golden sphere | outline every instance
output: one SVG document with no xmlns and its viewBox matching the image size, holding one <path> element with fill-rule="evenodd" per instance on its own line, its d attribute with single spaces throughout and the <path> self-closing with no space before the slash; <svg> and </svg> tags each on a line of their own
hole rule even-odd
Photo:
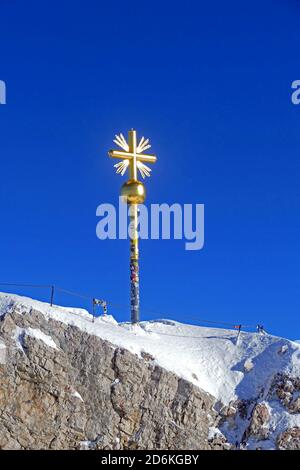
<svg viewBox="0 0 300 470">
<path fill-rule="evenodd" d="M 128 204 L 141 204 L 145 201 L 146 193 L 145 187 L 143 183 L 138 181 L 132 180 L 128 180 L 130 181 L 125 182 L 121 188 L 121 196 L 122 200 Z"/>
</svg>

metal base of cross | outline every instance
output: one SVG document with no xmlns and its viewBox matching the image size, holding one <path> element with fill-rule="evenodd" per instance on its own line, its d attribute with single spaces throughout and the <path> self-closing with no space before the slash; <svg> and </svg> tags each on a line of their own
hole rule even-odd
<svg viewBox="0 0 300 470">
<path fill-rule="evenodd" d="M 138 260 L 132 259 L 130 261 L 130 293 L 131 315 L 131 322 L 134 323 L 138 323 L 140 319 L 139 304 L 139 267 Z"/>
</svg>

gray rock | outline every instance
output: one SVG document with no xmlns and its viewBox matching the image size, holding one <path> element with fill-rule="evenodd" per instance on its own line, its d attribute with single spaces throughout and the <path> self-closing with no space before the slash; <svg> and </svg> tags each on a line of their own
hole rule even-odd
<svg viewBox="0 0 300 470">
<path fill-rule="evenodd" d="M 1 343 L 5 344 L 6 358 L 0 365 L 0 449 L 212 449 L 225 449 L 229 447 L 225 439 L 214 442 L 208 442 L 209 427 L 217 425 L 219 417 L 214 409 L 215 399 L 192 384 L 157 366 L 149 355 L 141 358 L 104 340 L 86 333 L 74 326 L 70 326 L 54 320 L 48 320 L 40 312 L 33 310 L 24 314 L 13 309 L 0 319 L 0 331 Z M 42 341 L 25 334 L 28 327 L 37 328 L 52 338 L 58 349 L 50 347 Z M 23 330 L 18 346 L 15 339 L 15 332 L 17 327 Z"/>
<path fill-rule="evenodd" d="M 269 436 L 269 429 L 268 424 L 270 419 L 270 415 L 268 407 L 265 403 L 258 403 L 254 408 L 252 414 L 250 425 L 248 429 L 248 435 L 254 436 L 258 440 L 266 440 Z"/>
<path fill-rule="evenodd" d="M 283 450 L 300 450 L 300 428 L 296 427 L 288 429 L 279 435 L 277 441 L 277 445 L 278 449 Z"/>
</svg>

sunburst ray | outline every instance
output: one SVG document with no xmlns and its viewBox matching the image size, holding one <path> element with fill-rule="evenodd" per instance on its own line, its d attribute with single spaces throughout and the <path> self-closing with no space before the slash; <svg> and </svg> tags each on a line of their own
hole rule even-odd
<svg viewBox="0 0 300 470">
<path fill-rule="evenodd" d="M 141 153 L 146 150 L 150 148 L 152 146 L 149 143 L 149 139 L 144 140 L 146 139 L 143 137 L 142 137 L 137 147 L 136 151 L 137 153 Z"/>
<path fill-rule="evenodd" d="M 129 165 L 129 161 L 130 160 L 126 159 L 114 165 L 115 169 L 116 167 L 116 173 L 119 174 L 124 175 Z"/>
<path fill-rule="evenodd" d="M 150 177 L 150 174 L 152 170 L 146 165 L 140 161 L 137 161 L 137 166 L 140 172 L 143 179 L 145 179 L 146 176 Z"/>
<path fill-rule="evenodd" d="M 121 135 L 115 135 L 115 139 L 113 141 L 120 147 L 127 152 L 129 151 L 129 146 L 124 137 L 122 133 L 119 134 Z"/>
</svg>

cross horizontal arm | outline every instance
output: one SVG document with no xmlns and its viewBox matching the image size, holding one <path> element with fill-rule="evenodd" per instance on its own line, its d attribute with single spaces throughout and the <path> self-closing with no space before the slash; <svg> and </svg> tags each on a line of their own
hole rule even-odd
<svg viewBox="0 0 300 470">
<path fill-rule="evenodd" d="M 114 150 L 110 150 L 108 153 L 110 157 L 114 158 L 123 159 L 130 159 L 134 157 L 134 154 L 129 152 Z M 136 154 L 136 159 L 139 161 L 144 161 L 150 163 L 155 163 L 157 159 L 158 158 L 154 155 L 150 154 Z"/>
<path fill-rule="evenodd" d="M 137 159 L 138 161 L 142 161 L 150 163 L 155 163 L 157 161 L 157 157 L 155 155 L 151 154 L 137 154 Z"/>
<path fill-rule="evenodd" d="M 108 153 L 109 156 L 113 158 L 124 159 L 131 159 L 133 156 L 133 154 L 129 152 L 114 150 L 110 150 Z"/>
</svg>

